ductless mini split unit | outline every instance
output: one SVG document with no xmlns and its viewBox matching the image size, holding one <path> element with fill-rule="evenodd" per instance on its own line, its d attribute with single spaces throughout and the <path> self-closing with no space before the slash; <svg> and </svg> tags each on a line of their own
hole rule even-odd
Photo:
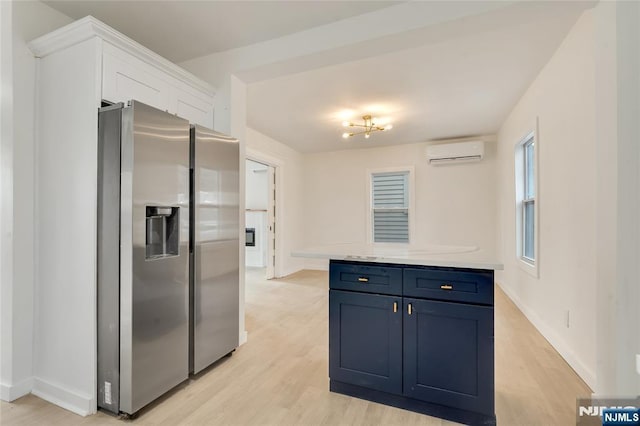
<svg viewBox="0 0 640 426">
<path fill-rule="evenodd" d="M 448 143 L 431 145 L 426 148 L 426 153 L 429 164 L 435 165 L 442 164 L 447 164 L 478 161 L 482 159 L 484 155 L 484 141 L 468 141 L 464 142 Z"/>
</svg>

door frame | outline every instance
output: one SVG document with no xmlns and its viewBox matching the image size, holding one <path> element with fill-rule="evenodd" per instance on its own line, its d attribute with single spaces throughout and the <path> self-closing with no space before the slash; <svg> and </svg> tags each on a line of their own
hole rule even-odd
<svg viewBox="0 0 640 426">
<path fill-rule="evenodd" d="M 273 275 L 269 276 L 269 268 L 267 265 L 267 279 L 282 277 L 282 230 L 280 224 L 283 223 L 282 218 L 282 213 L 283 166 L 283 162 L 276 158 L 246 146 L 245 156 L 245 160 L 255 161 L 273 168 L 275 175 L 275 205 L 276 207 L 274 219 L 275 233 L 274 231 L 275 245 L 275 251 L 268 245 L 267 255 L 268 259 L 271 252 L 274 256 Z M 268 196 L 268 210 L 272 211 L 274 205 L 272 197 Z M 272 185 L 270 182 L 268 186 L 270 192 Z"/>
</svg>

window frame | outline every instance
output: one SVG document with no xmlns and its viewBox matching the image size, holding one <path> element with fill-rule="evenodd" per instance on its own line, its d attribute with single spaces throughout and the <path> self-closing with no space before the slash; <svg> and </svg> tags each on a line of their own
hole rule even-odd
<svg viewBox="0 0 640 426">
<path fill-rule="evenodd" d="M 366 210 L 366 219 L 365 223 L 366 229 L 367 243 L 379 246 L 387 246 L 396 247 L 404 245 L 409 245 L 414 242 L 415 202 L 415 189 L 414 166 L 399 166 L 395 167 L 370 169 L 366 169 L 366 202 L 365 206 Z M 408 242 L 374 242 L 373 219 L 373 175 L 384 173 L 408 173 L 407 182 L 408 187 L 406 193 L 408 200 L 408 204 L 407 208 L 408 214 Z"/>
<path fill-rule="evenodd" d="M 522 217 L 521 242 L 521 260 L 535 266 L 536 256 L 536 237 L 535 232 L 537 228 L 535 221 L 536 217 L 536 196 L 535 192 L 537 189 L 535 179 L 537 172 L 535 164 L 533 164 L 533 183 L 534 191 L 532 196 L 529 196 L 529 187 L 531 184 L 529 177 L 528 147 L 532 145 L 533 157 L 533 163 L 535 163 L 536 158 L 535 147 L 536 143 L 534 135 L 532 133 L 522 144 L 522 172 L 521 176 L 523 188 L 523 196 L 521 201 L 522 205 L 521 210 Z M 533 253 L 533 258 L 526 255 L 526 247 L 528 242 L 526 228 L 527 217 L 526 213 L 528 204 L 533 205 L 534 218 Z"/>
<path fill-rule="evenodd" d="M 514 170 L 515 192 L 515 209 L 516 229 L 515 238 L 517 263 L 521 269 L 536 278 L 539 277 L 540 252 L 539 211 L 540 194 L 539 178 L 540 174 L 539 161 L 539 147 L 540 143 L 538 135 L 538 122 L 537 118 L 532 129 L 528 131 L 525 136 L 519 139 L 515 146 L 515 166 Z M 525 255 L 526 233 L 525 206 L 533 203 L 533 259 Z M 534 191 L 533 196 L 528 197 L 527 190 L 527 170 L 528 172 L 526 148 L 533 143 L 533 182 Z"/>
</svg>

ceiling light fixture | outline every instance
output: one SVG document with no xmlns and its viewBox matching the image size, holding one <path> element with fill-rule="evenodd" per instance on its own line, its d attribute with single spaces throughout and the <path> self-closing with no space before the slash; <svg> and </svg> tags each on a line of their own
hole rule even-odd
<svg viewBox="0 0 640 426">
<path fill-rule="evenodd" d="M 343 133 L 342 137 L 346 139 L 355 135 L 364 134 L 364 137 L 368 139 L 373 132 L 390 130 L 392 127 L 391 123 L 384 126 L 379 126 L 375 124 L 374 119 L 369 115 L 365 115 L 361 118 L 363 118 L 364 124 L 357 124 L 347 121 L 345 121 L 342 123 L 344 127 L 355 127 L 362 128 L 362 130 L 357 132 L 347 132 Z"/>
</svg>

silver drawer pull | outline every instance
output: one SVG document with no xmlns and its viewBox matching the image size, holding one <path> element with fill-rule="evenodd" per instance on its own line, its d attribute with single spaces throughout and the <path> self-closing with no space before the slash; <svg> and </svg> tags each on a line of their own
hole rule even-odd
<svg viewBox="0 0 640 426">
<path fill-rule="evenodd" d="M 364 277 L 359 277 L 358 280 L 360 282 L 368 282 L 369 280 L 368 278 Z"/>
<path fill-rule="evenodd" d="M 453 288 L 453 286 L 449 284 L 444 284 L 440 286 L 441 289 L 446 290 L 452 290 Z"/>
</svg>

